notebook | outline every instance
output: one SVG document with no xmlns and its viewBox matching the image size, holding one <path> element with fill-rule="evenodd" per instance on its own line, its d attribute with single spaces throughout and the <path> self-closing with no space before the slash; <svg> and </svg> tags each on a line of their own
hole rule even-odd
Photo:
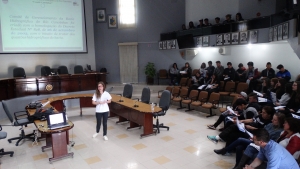
<svg viewBox="0 0 300 169">
<path fill-rule="evenodd" d="M 47 119 L 48 127 L 50 129 L 54 129 L 61 128 L 69 126 L 68 121 L 67 123 L 67 118 L 65 114 L 65 112 L 60 112 L 62 113 L 57 113 L 49 115 Z"/>
</svg>

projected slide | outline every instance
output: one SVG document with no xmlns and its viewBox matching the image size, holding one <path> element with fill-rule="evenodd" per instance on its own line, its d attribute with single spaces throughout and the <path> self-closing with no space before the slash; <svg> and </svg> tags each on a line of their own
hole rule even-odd
<svg viewBox="0 0 300 169">
<path fill-rule="evenodd" d="M 82 52 L 86 52 L 86 34 L 85 30 L 84 7 L 83 0 L 0 0 L 1 35 L 0 50 L 1 53 L 53 53 Z"/>
</svg>

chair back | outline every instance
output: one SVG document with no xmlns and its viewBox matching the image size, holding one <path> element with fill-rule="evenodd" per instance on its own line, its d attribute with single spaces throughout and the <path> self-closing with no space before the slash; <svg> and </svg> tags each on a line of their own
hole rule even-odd
<svg viewBox="0 0 300 169">
<path fill-rule="evenodd" d="M 198 90 L 191 90 L 190 95 L 189 93 L 189 98 L 192 100 L 197 100 L 198 92 L 199 94 Z"/>
<path fill-rule="evenodd" d="M 243 91 L 246 92 L 248 89 L 248 84 L 243 82 L 239 82 L 241 83 L 238 83 L 236 91 L 236 93 L 239 93 Z"/>
<path fill-rule="evenodd" d="M 210 97 L 208 102 L 213 103 L 215 101 L 220 99 L 220 94 L 218 93 L 212 92 L 214 93 L 211 93 Z"/>
<path fill-rule="evenodd" d="M 200 73 L 199 69 L 193 69 L 192 74 L 192 76 L 195 76 L 198 71 Z"/>
<path fill-rule="evenodd" d="M 123 91 L 123 97 L 130 98 L 132 97 L 133 88 L 131 84 L 125 84 Z"/>
<path fill-rule="evenodd" d="M 231 106 L 233 106 L 233 105 L 236 101 L 238 98 L 238 96 L 235 96 L 233 99 Z"/>
<path fill-rule="evenodd" d="M 224 81 L 220 81 L 220 83 L 219 87 L 220 91 L 222 91 L 224 86 Z"/>
<path fill-rule="evenodd" d="M 2 105 L 5 112 L 11 123 L 13 123 L 14 120 L 12 116 L 9 111 L 6 101 L 2 100 Z"/>
<path fill-rule="evenodd" d="M 76 65 L 74 68 L 74 74 L 84 74 L 83 67 L 80 65 Z"/>
<path fill-rule="evenodd" d="M 51 74 L 51 70 L 49 66 L 42 66 L 41 69 L 41 76 L 49 76 Z"/>
<path fill-rule="evenodd" d="M 162 108 L 162 109 L 165 113 L 169 108 L 171 99 L 170 98 L 171 94 L 170 91 L 166 90 L 165 89 L 162 93 L 161 98 L 159 102 L 159 107 Z"/>
<path fill-rule="evenodd" d="M 183 98 L 188 97 L 188 89 L 187 88 L 183 88 L 181 89 L 180 90 L 180 97 Z"/>
<path fill-rule="evenodd" d="M 173 87 L 172 86 L 168 86 L 167 85 L 166 90 L 170 91 L 170 93 L 172 93 Z"/>
<path fill-rule="evenodd" d="M 208 93 L 207 91 L 201 91 L 198 97 L 198 100 L 201 102 L 206 102 L 207 101 Z"/>
<path fill-rule="evenodd" d="M 141 102 L 149 104 L 150 100 L 150 96 L 151 94 L 149 87 L 144 87 L 142 91 Z"/>
<path fill-rule="evenodd" d="M 168 71 L 165 69 L 160 69 L 159 72 L 159 78 L 168 78 Z"/>
<path fill-rule="evenodd" d="M 234 91 L 235 87 L 235 82 L 228 81 L 225 86 L 224 90 L 225 92 L 229 92 Z"/>
<path fill-rule="evenodd" d="M 17 67 L 13 69 L 13 77 L 22 77 L 26 78 L 26 76 L 24 68 L 20 67 Z"/>
<path fill-rule="evenodd" d="M 186 86 L 188 79 L 189 78 L 181 78 L 179 85 L 180 86 Z"/>
<path fill-rule="evenodd" d="M 180 92 L 180 88 L 178 87 L 174 87 L 172 91 L 172 96 L 175 97 L 179 96 Z"/>
<path fill-rule="evenodd" d="M 59 66 L 58 69 L 58 73 L 61 74 L 70 74 L 68 72 L 68 68 L 65 66 Z"/>
</svg>

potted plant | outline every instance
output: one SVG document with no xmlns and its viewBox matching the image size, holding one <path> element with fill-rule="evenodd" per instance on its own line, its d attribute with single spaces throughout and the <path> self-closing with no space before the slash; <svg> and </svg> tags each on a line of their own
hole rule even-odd
<svg viewBox="0 0 300 169">
<path fill-rule="evenodd" d="M 156 73 L 156 71 L 154 63 L 148 62 L 146 66 L 145 67 L 145 73 L 147 80 L 147 84 L 154 84 L 154 77 Z"/>
</svg>

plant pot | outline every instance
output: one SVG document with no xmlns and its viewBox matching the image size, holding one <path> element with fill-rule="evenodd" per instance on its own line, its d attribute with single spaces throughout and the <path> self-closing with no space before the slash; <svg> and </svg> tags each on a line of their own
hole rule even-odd
<svg viewBox="0 0 300 169">
<path fill-rule="evenodd" d="M 148 85 L 153 85 L 154 83 L 154 78 L 152 77 L 148 77 L 147 75 L 147 80 L 146 78 L 147 82 Z"/>
</svg>

